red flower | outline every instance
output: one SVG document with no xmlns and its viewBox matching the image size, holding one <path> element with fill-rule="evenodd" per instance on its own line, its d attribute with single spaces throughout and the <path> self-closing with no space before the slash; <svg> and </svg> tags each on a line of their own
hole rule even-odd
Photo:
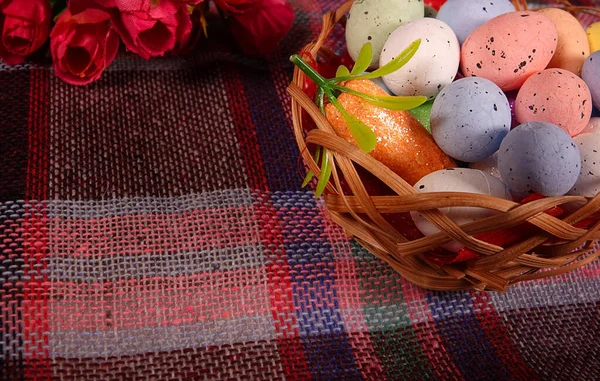
<svg viewBox="0 0 600 381">
<path fill-rule="evenodd" d="M 269 53 L 275 50 L 279 42 L 287 33 L 291 28 L 294 18 L 294 12 L 291 6 L 284 0 L 265 0 L 243 13 L 232 15 L 232 19 L 231 26 L 233 35 L 245 53 L 249 55 L 261 55 Z"/>
<path fill-rule="evenodd" d="M 68 0 L 68 8 L 73 16 L 84 11 L 91 8 L 97 9 L 108 10 L 116 7 L 115 0 Z"/>
<path fill-rule="evenodd" d="M 109 24 L 110 15 L 105 11 L 90 8 L 73 16 L 69 10 L 62 13 L 52 31 L 50 48 L 53 59 L 54 74 L 68 83 L 75 85 L 84 85 L 97 80 L 114 59 L 118 51 L 119 37 Z"/>
<path fill-rule="evenodd" d="M 10 65 L 14 65 L 22 63 L 26 57 L 41 47 L 47 39 L 50 27 L 51 19 L 51 9 L 48 0 L 0 0 L 1 5 L 0 16 L 0 29 L 1 33 L 0 46 L 0 59 Z"/>
<path fill-rule="evenodd" d="M 119 11 L 112 20 L 114 26 L 128 49 L 145 59 L 163 55 L 174 48 L 176 44 L 185 45 L 189 38 L 192 26 L 187 6 L 174 3 L 170 1 L 161 0 L 157 6 L 153 6 L 153 0 L 115 0 L 116 6 Z"/>
<path fill-rule="evenodd" d="M 238 14 L 246 12 L 250 10 L 260 3 L 260 2 L 264 0 L 215 0 L 215 4 L 223 11 L 228 14 Z"/>
</svg>

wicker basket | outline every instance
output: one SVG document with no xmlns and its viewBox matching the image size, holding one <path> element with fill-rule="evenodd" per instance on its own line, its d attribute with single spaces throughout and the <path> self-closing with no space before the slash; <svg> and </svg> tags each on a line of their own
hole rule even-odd
<svg viewBox="0 0 600 381">
<path fill-rule="evenodd" d="M 475 289 L 501 291 L 518 282 L 555 276 L 581 267 L 596 259 L 600 253 L 594 250 L 594 241 L 600 238 L 600 217 L 595 216 L 600 209 L 600 196 L 590 199 L 572 196 L 546 198 L 524 204 L 482 195 L 463 193 L 418 193 L 405 181 L 384 165 L 337 135 L 313 102 L 301 89 L 306 77 L 297 67 L 294 72 L 293 81 L 288 90 L 292 98 L 292 114 L 295 137 L 304 161 L 318 178 L 320 171 L 308 147 L 321 146 L 329 150 L 333 175 L 326 187 L 325 204 L 332 220 L 341 226 L 347 234 L 375 255 L 386 262 L 409 281 L 428 289 L 441 290 Z M 440 229 L 440 233 L 410 241 L 392 226 L 384 215 L 418 210 L 432 223 Z M 478 259 L 445 265 L 438 265 L 424 254 L 451 240 L 460 242 L 481 255 Z M 501 247 L 476 239 L 478 234 L 517 226 L 529 222 L 537 227 L 531 236 L 511 246 Z M 342 24 L 352 4 L 351 0 L 323 17 L 323 28 L 317 40 L 308 44 L 303 50 L 314 55 L 329 56 L 332 52 L 323 45 L 336 24 Z M 454 206 L 482 207 L 501 212 L 475 222 L 459 226 L 437 209 Z M 389 196 L 370 196 L 356 166 L 360 166 L 388 186 L 396 194 Z M 561 220 L 543 212 L 550 208 L 575 201 L 582 202 L 581 207 Z M 306 133 L 303 127 L 303 109 L 314 122 L 316 128 Z M 589 229 L 574 227 L 576 223 L 587 218 L 596 218 Z M 342 177 L 352 191 L 343 192 Z M 522 6 L 523 2 L 516 2 L 516 6 Z"/>
</svg>

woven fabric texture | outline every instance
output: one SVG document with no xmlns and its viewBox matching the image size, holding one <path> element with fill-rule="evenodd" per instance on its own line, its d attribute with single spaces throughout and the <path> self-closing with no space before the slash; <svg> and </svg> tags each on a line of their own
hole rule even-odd
<svg viewBox="0 0 600 381">
<path fill-rule="evenodd" d="M 339 6 L 339 1 L 292 0 L 296 13 L 295 25 L 277 53 L 265 59 L 245 59 L 227 36 L 219 32 L 188 57 L 144 61 L 123 53 L 100 81 L 86 87 L 71 87 L 53 76 L 49 65 L 0 66 L 0 376 L 8 380 L 197 380 L 389 380 L 406 379 L 475 380 L 598 379 L 600 375 L 600 263 L 596 263 L 554 279 L 518 284 L 505 293 L 457 292 L 429 292 L 407 282 L 381 261 L 350 240 L 328 218 L 321 200 L 300 187 L 299 154 L 290 127 L 290 103 L 285 91 L 293 72 L 287 57 L 320 32 L 322 14 Z"/>
</svg>

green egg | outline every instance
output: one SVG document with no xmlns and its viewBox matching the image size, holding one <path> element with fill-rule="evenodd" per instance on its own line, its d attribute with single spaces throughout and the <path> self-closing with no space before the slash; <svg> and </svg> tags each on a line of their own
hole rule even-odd
<svg viewBox="0 0 600 381">
<path fill-rule="evenodd" d="M 430 115 L 432 107 L 434 100 L 430 100 L 419 106 L 416 108 L 409 110 L 409 111 L 427 130 L 427 131 L 431 133 L 430 124 Z"/>
</svg>

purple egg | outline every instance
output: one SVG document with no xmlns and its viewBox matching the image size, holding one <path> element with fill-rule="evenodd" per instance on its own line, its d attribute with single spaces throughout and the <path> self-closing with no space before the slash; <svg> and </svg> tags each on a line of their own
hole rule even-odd
<svg viewBox="0 0 600 381">
<path fill-rule="evenodd" d="M 592 96 L 593 103 L 596 108 L 600 109 L 600 51 L 597 51 L 589 56 L 584 63 L 581 76 L 582 78 L 588 86 Z"/>
<path fill-rule="evenodd" d="M 516 99 L 518 92 L 518 90 L 515 90 L 511 91 L 505 92 L 505 94 L 508 100 L 510 106 L 511 112 L 511 129 L 514 128 L 519 125 L 519 124 L 516 118 L 515 111 L 515 107 Z"/>
<path fill-rule="evenodd" d="M 498 161 L 498 167 L 502 178 L 505 183 L 514 194 L 523 197 L 530 193 L 540 193 L 547 196 L 561 196 L 565 194 L 573 187 L 579 175 L 581 163 L 581 155 L 578 147 L 572 138 L 562 129 L 550 123 L 544 122 L 529 122 L 518 126 L 509 132 L 500 145 Z"/>
</svg>

